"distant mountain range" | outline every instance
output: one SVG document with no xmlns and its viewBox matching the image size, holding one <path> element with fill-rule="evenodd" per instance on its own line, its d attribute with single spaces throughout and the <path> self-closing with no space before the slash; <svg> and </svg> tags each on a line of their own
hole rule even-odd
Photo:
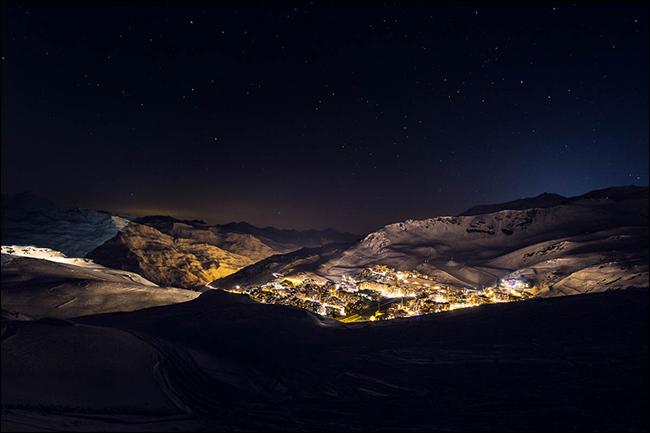
<svg viewBox="0 0 650 433">
<path fill-rule="evenodd" d="M 520 199 L 500 204 L 484 205 L 479 205 L 472 207 L 458 216 L 472 216 L 492 213 L 504 210 L 521 210 L 537 208 L 547 208 L 574 203 L 579 203 L 584 200 L 607 200 L 613 202 L 627 200 L 637 194 L 643 195 L 645 190 L 647 195 L 647 188 L 632 186 L 614 187 L 600 190 L 596 190 L 583 195 L 568 198 L 558 194 L 548 193 L 543 193 L 536 197 Z"/>
<path fill-rule="evenodd" d="M 215 282 L 213 286 L 225 288 L 258 286 L 271 281 L 279 274 L 286 276 L 300 275 L 318 280 L 340 281 L 345 275 L 351 275 L 374 265 L 385 265 L 400 270 L 416 270 L 435 279 L 439 282 L 462 287 L 482 287 L 493 286 L 503 279 L 520 279 L 530 283 L 534 295 L 551 296 L 648 286 L 649 229 L 648 188 L 630 186 L 609 188 L 570 198 L 549 194 L 502 204 L 473 207 L 459 216 L 406 221 L 389 225 L 367 236 L 350 248 L 329 247 L 297 251 L 283 256 L 274 256 Z"/>
</svg>

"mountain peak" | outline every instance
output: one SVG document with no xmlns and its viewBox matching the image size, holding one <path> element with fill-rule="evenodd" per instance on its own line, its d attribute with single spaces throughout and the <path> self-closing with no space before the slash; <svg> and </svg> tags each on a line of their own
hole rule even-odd
<svg viewBox="0 0 650 433">
<path fill-rule="evenodd" d="M 183 220 L 179 219 L 166 215 L 152 215 L 150 216 L 146 216 L 135 219 L 134 222 L 146 225 L 152 223 L 182 223 L 190 225 L 207 225 L 203 220 L 196 219 L 190 220 Z"/>
<path fill-rule="evenodd" d="M 624 200 L 639 195 L 648 194 L 649 187 L 630 185 L 628 186 L 618 186 L 592 191 L 582 195 L 568 198 L 558 194 L 545 192 L 535 197 L 519 199 L 503 203 L 495 204 L 473 206 L 457 216 L 473 216 L 493 213 L 505 210 L 521 210 L 537 208 L 548 208 L 576 202 L 582 200 L 607 199 L 617 201 Z"/>
<path fill-rule="evenodd" d="M 565 204 L 570 200 L 559 194 L 545 192 L 535 197 L 519 199 L 504 203 L 497 204 L 481 205 L 474 206 L 464 212 L 459 214 L 459 216 L 472 216 L 497 212 L 504 210 L 521 210 L 535 208 L 547 208 Z"/>
</svg>

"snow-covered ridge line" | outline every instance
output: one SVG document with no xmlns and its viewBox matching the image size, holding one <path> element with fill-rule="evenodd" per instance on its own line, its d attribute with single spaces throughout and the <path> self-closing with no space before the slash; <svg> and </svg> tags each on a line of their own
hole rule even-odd
<svg viewBox="0 0 650 433">
<path fill-rule="evenodd" d="M 93 260 L 80 258 L 70 258 L 61 252 L 49 248 L 45 248 L 28 245 L 1 245 L 2 263 L 9 261 L 14 258 L 19 257 L 25 257 L 49 260 L 49 261 L 79 265 L 90 264 Z"/>
<path fill-rule="evenodd" d="M 29 193 L 2 195 L 2 211 L 1 240 L 3 245 L 33 245 L 62 252 L 68 257 L 76 257 L 83 258 L 86 254 L 116 235 L 123 228 L 129 224 L 128 216 L 115 215 L 107 212 L 78 208 L 70 208 L 58 205 L 48 200 Z"/>
<path fill-rule="evenodd" d="M 319 269 L 318 274 L 335 282 L 352 271 L 375 265 L 382 265 L 401 270 L 413 269 L 451 284 L 470 287 L 491 286 L 514 271 L 522 271 L 531 279 L 547 287 L 554 286 L 558 294 L 562 285 L 575 287 L 575 280 L 585 287 L 604 288 L 647 287 L 647 266 L 638 263 L 648 256 L 648 188 L 635 187 L 631 188 L 616 188 L 590 193 L 560 205 L 516 210 L 508 209 L 477 215 L 436 217 L 420 220 L 408 220 L 387 225 L 364 239 Z M 607 263 L 620 263 L 625 272 L 610 272 Z M 563 263 L 544 265 L 545 259 L 571 259 Z M 553 249 L 554 245 L 562 242 L 575 248 Z"/>
<path fill-rule="evenodd" d="M 405 221 L 390 224 L 377 231 L 366 236 L 359 244 L 360 245 L 382 237 L 386 234 L 417 230 L 423 234 L 447 232 L 454 226 L 463 226 L 465 233 L 479 233 L 491 235 L 500 234 L 511 236 L 518 231 L 526 230 L 530 225 L 542 223 L 546 226 L 563 226 L 570 231 L 574 227 L 567 227 L 566 222 L 570 225 L 581 225 L 580 229 L 587 231 L 591 229 L 602 229 L 608 226 L 616 226 L 624 224 L 635 225 L 647 224 L 647 218 L 642 210 L 643 206 L 630 206 L 634 209 L 626 209 L 611 203 L 605 203 L 597 199 L 585 199 L 584 201 L 564 204 L 552 207 L 515 210 L 505 209 L 486 214 L 462 216 L 444 216 L 418 220 L 409 219 Z M 628 204 L 640 204 L 641 200 L 630 200 Z M 585 214 L 585 208 L 591 209 Z M 647 202 L 645 206 L 647 213 Z"/>
<path fill-rule="evenodd" d="M 65 264 L 83 268 L 96 272 L 99 274 L 118 275 L 127 279 L 133 283 L 140 285 L 154 287 L 158 287 L 158 285 L 150 281 L 135 273 L 119 270 L 112 269 L 98 264 L 92 260 L 87 258 L 74 258 L 68 257 L 61 252 L 48 248 L 44 248 L 32 246 L 16 245 L 3 245 L 1 248 L 2 264 L 7 263 L 16 258 L 26 258 L 46 260 L 52 262 Z"/>
</svg>

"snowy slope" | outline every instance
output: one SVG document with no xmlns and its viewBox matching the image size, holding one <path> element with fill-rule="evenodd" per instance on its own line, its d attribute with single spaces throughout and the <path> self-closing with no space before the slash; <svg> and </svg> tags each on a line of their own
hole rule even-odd
<svg viewBox="0 0 650 433">
<path fill-rule="evenodd" d="M 499 278 L 507 277 L 510 273 L 548 261 L 562 258 L 571 273 L 609 263 L 623 263 L 628 276 L 639 276 L 633 281 L 621 278 L 615 287 L 610 285 L 602 288 L 624 288 L 628 286 L 648 286 L 648 188 L 631 191 L 609 190 L 616 200 L 606 198 L 599 194 L 573 199 L 571 203 L 552 207 L 520 210 L 505 210 L 483 215 L 433 218 L 419 221 L 412 220 L 390 225 L 368 236 L 337 259 L 320 268 L 318 272 L 330 278 L 336 278 L 353 270 L 376 264 L 383 264 L 403 270 L 415 269 L 438 278 L 442 281 L 473 287 L 494 285 Z M 539 289 L 547 293 L 548 286 L 561 280 L 556 279 Z M 540 283 L 544 277 L 536 276 L 532 284 Z M 590 276 L 586 280 L 601 281 L 598 276 Z M 594 290 L 591 284 L 585 291 Z"/>
<path fill-rule="evenodd" d="M 154 349 L 131 334 L 113 329 L 83 326 L 65 321 L 3 321 L 2 362 L 2 389 L 3 421 L 12 411 L 6 412 L 6 408 L 19 408 L 40 407 L 60 412 L 64 407 L 73 412 L 80 411 L 102 413 L 108 417 L 111 411 L 124 411 L 126 422 L 129 413 L 146 415 L 167 413 L 171 415 L 182 413 L 168 399 L 158 386 L 151 372 L 151 360 L 156 354 Z M 58 429 L 68 431 L 75 428 L 75 423 Z M 3 424 L 2 431 L 15 431 L 16 426 L 7 430 Z M 30 431 L 49 431 L 35 428 Z M 57 415 L 50 413 L 50 418 Z"/>
<path fill-rule="evenodd" d="M 2 195 L 1 232 L 1 245 L 29 245 L 57 250 L 70 257 L 82 258 L 90 251 L 116 235 L 119 230 L 127 225 L 129 221 L 126 217 L 108 213 L 85 209 L 75 208 L 69 208 L 55 204 L 46 199 L 38 197 L 30 193 Z"/>
<path fill-rule="evenodd" d="M 107 268 L 83 259 L 68 259 L 53 252 L 48 259 L 25 256 L 12 255 L 12 260 L 3 264 L 1 268 L 2 289 L 0 293 L 3 310 L 21 313 L 36 320 L 45 317 L 67 318 L 111 312 L 130 311 L 161 305 L 167 305 L 191 300 L 199 296 L 198 292 L 167 287 L 160 287 L 136 274 Z M 38 249 L 33 256 L 44 256 L 48 253 Z M 13 247 L 14 252 L 18 252 L 18 247 Z M 9 248 L 3 247 L 3 252 Z"/>
<path fill-rule="evenodd" d="M 242 296 L 210 290 L 191 302 L 132 312 L 83 317 L 69 321 L 2 321 L 2 431 L 24 430 L 47 431 L 494 431 L 496 425 L 500 431 L 648 431 L 648 290 L 627 290 L 614 292 L 494 305 L 379 323 L 341 324 L 289 307 L 256 303 Z"/>
</svg>

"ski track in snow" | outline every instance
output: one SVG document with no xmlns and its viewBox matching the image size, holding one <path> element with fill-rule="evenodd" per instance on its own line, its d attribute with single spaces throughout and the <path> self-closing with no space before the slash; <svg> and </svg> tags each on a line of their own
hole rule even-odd
<svg viewBox="0 0 650 433">
<path fill-rule="evenodd" d="M 229 388 L 228 386 L 207 375 L 188 351 L 165 340 L 149 336 L 133 331 L 127 331 L 135 337 L 143 341 L 155 350 L 156 354 L 153 366 L 153 375 L 161 389 L 171 402 L 181 410 L 192 415 L 202 417 L 214 417 L 219 415 L 224 404 L 223 400 L 214 398 L 215 396 L 228 394 L 229 389 L 224 389 L 222 393 L 219 388 Z"/>
</svg>

